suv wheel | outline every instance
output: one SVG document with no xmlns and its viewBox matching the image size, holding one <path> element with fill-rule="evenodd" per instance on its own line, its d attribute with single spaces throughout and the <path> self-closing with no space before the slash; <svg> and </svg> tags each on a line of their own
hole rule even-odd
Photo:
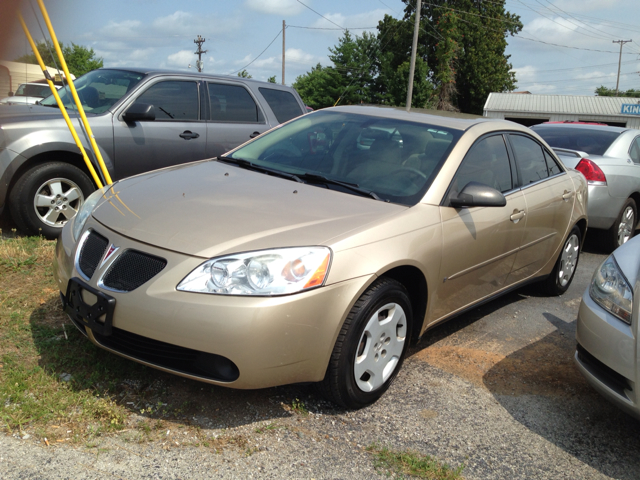
<svg viewBox="0 0 640 480">
<path fill-rule="evenodd" d="M 83 203 L 85 199 L 95 188 L 88 176 L 80 169 L 70 164 L 59 162 L 52 162 L 35 166 L 28 170 L 20 177 L 11 191 L 9 199 L 11 216 L 21 231 L 31 235 L 36 235 L 40 234 L 47 238 L 54 238 L 58 236 L 66 222 L 74 216 Z"/>
</svg>

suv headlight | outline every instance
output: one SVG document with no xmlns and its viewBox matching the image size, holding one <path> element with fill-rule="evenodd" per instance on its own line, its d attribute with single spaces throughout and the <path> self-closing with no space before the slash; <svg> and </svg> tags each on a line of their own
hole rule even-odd
<svg viewBox="0 0 640 480">
<path fill-rule="evenodd" d="M 327 247 L 293 247 L 250 252 L 213 258 L 200 265 L 178 284 L 177 290 L 191 292 L 231 295 L 246 295 L 267 296 L 291 294 L 323 285 L 328 272 L 331 258 L 331 250 Z"/>
<path fill-rule="evenodd" d="M 593 276 L 589 290 L 590 297 L 599 305 L 626 323 L 631 325 L 633 298 L 633 290 L 619 268 L 612 254 L 597 268 Z"/>
<path fill-rule="evenodd" d="M 88 218 L 98 202 L 110 187 L 110 185 L 97 190 L 87 197 L 73 220 L 72 233 L 74 241 L 77 241 L 81 233 Z"/>
</svg>

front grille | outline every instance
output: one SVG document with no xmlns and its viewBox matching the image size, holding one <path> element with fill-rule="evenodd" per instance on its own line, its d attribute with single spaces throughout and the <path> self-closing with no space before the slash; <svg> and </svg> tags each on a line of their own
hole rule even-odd
<svg viewBox="0 0 640 480">
<path fill-rule="evenodd" d="M 108 246 L 108 240 L 94 231 L 91 231 L 85 241 L 81 248 L 78 263 L 79 270 L 89 279 L 92 277 Z"/>
<path fill-rule="evenodd" d="M 128 292 L 137 288 L 158 274 L 166 265 L 166 260 L 161 258 L 133 250 L 125 250 L 113 263 L 109 268 L 102 281 L 103 286 L 122 292 Z"/>
<path fill-rule="evenodd" d="M 228 382 L 236 380 L 239 376 L 238 368 L 232 361 L 222 356 L 182 347 L 152 339 L 114 327 L 110 336 L 103 336 L 94 331 L 93 335 L 98 343 L 112 350 L 142 361 L 174 371 L 213 380 Z"/>
<path fill-rule="evenodd" d="M 625 391 L 631 391 L 633 390 L 628 379 L 612 369 L 603 363 L 591 354 L 579 344 L 577 344 L 577 354 L 579 360 L 586 369 L 599 380 L 621 396 L 628 398 L 628 397 Z"/>
</svg>

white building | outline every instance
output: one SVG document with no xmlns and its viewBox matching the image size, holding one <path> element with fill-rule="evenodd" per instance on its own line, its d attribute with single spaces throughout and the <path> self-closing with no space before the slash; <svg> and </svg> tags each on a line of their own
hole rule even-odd
<svg viewBox="0 0 640 480">
<path fill-rule="evenodd" d="M 9 96 L 9 92 L 14 92 L 20 84 L 44 79 L 44 75 L 39 65 L 0 60 L 0 98 Z M 46 67 L 53 79 L 58 72 L 54 67 Z M 72 75 L 72 80 L 76 77 Z"/>
<path fill-rule="evenodd" d="M 626 97 L 551 95 L 540 95 L 525 93 L 490 93 L 484 107 L 483 116 L 491 118 L 497 118 L 510 120 L 528 126 L 548 121 L 573 121 L 605 123 L 611 125 L 640 129 L 640 98 Z"/>
</svg>

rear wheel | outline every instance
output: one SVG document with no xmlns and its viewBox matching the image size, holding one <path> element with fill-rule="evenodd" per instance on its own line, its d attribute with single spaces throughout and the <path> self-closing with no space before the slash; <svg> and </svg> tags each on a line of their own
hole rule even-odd
<svg viewBox="0 0 640 480">
<path fill-rule="evenodd" d="M 338 336 L 324 380 L 318 386 L 322 394 L 330 400 L 346 408 L 361 408 L 374 402 L 387 390 L 399 371 L 410 340 L 412 316 L 411 305 L 405 288 L 395 280 L 380 278 L 359 298 L 349 314 Z"/>
<path fill-rule="evenodd" d="M 48 238 L 54 238 L 58 236 L 66 222 L 74 216 L 86 198 L 95 188 L 88 176 L 80 169 L 72 165 L 61 162 L 52 162 L 35 166 L 24 173 L 17 181 L 10 194 L 9 200 L 11 216 L 19 228 L 26 233 L 32 235 L 41 234 Z"/>
<path fill-rule="evenodd" d="M 546 293 L 552 296 L 556 296 L 561 295 L 567 291 L 573 279 L 578 262 L 581 248 L 581 233 L 578 227 L 574 226 L 570 232 L 565 242 L 552 272 L 546 280 L 544 286 Z"/>
<path fill-rule="evenodd" d="M 612 251 L 625 243 L 631 238 L 633 237 L 637 223 L 638 223 L 636 202 L 633 199 L 629 198 L 625 203 L 612 227 L 607 232 L 607 240 L 608 248 Z"/>
</svg>

